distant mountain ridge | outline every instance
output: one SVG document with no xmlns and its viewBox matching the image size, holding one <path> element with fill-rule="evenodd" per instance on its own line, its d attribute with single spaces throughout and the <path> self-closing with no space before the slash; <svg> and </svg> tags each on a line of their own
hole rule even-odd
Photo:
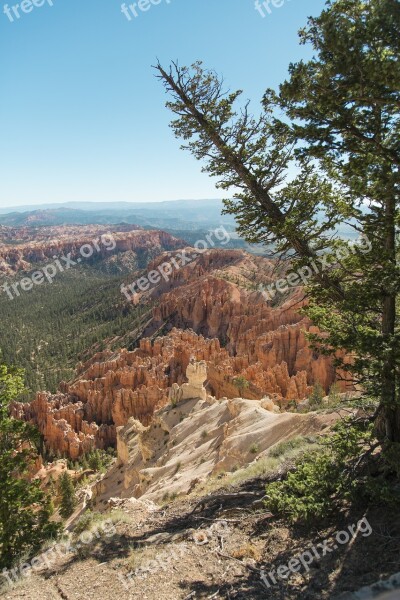
<svg viewBox="0 0 400 600">
<path fill-rule="evenodd" d="M 21 227 L 30 226 L 37 227 L 61 225 L 78 225 L 134 224 L 149 229 L 161 229 L 169 231 L 194 231 L 205 230 L 218 227 L 222 225 L 231 231 L 235 231 L 235 219 L 229 215 L 222 215 L 223 203 L 219 200 L 189 201 L 181 200 L 166 202 L 144 203 L 68 203 L 61 205 L 45 205 L 24 210 L 27 207 L 19 207 L 10 212 L 5 209 L 0 209 L 0 224 L 12 227 Z"/>
<path fill-rule="evenodd" d="M 217 199 L 201 199 L 195 200 L 181 199 L 179 200 L 148 202 L 126 202 L 122 201 L 98 202 L 75 201 L 59 203 L 48 203 L 29 205 L 13 206 L 0 208 L 0 214 L 6 214 L 14 212 L 32 212 L 38 210 L 61 209 L 69 208 L 69 209 L 89 211 L 108 210 L 126 210 L 150 208 L 158 208 L 167 206 L 172 207 L 189 207 L 202 204 L 203 206 L 208 205 L 212 206 L 218 204 L 222 207 L 224 201 Z"/>
<path fill-rule="evenodd" d="M 255 247 L 251 248 L 235 234 L 237 224 L 233 216 L 223 214 L 224 204 L 222 200 L 216 199 L 205 199 L 203 200 L 184 200 L 153 202 L 70 202 L 59 204 L 46 204 L 34 206 L 23 206 L 12 208 L 0 208 L 0 226 L 5 225 L 11 227 L 34 227 L 80 225 L 135 225 L 148 229 L 162 230 L 184 239 L 193 244 L 196 240 L 201 238 L 204 232 L 222 226 L 232 234 L 232 245 L 251 251 L 255 251 Z M 354 239 L 358 236 L 349 224 L 341 224 L 338 230 L 340 236 L 349 239 Z M 323 220 L 322 213 L 319 219 Z"/>
</svg>

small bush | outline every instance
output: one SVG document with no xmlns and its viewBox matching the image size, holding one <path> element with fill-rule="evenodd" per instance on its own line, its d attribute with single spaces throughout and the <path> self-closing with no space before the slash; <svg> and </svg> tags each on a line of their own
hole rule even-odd
<svg viewBox="0 0 400 600">
<path fill-rule="evenodd" d="M 89 530 L 94 522 L 95 518 L 94 514 L 90 511 L 88 511 L 82 515 L 79 519 L 74 528 L 74 533 L 75 535 L 79 535 L 85 531 Z"/>
<path fill-rule="evenodd" d="M 266 506 L 273 514 L 285 517 L 291 522 L 321 519 L 341 508 L 346 502 L 391 503 L 395 500 L 384 477 L 372 476 L 370 472 L 370 461 L 373 450 L 377 445 L 373 435 L 373 424 L 360 424 L 356 426 L 348 421 L 342 421 L 335 426 L 333 435 L 326 441 L 322 450 L 307 453 L 296 464 L 296 470 L 288 474 L 285 480 L 269 484 L 266 489 Z"/>
<path fill-rule="evenodd" d="M 249 381 L 243 376 L 241 375 L 233 379 L 233 383 L 239 390 L 241 397 L 243 394 L 244 390 L 245 390 L 250 387 L 249 386 Z"/>
<path fill-rule="evenodd" d="M 328 398 L 328 405 L 332 407 L 339 405 L 341 400 L 340 396 L 340 392 L 339 387 L 337 383 L 334 383 L 331 387 L 329 391 Z"/>
<path fill-rule="evenodd" d="M 260 450 L 260 446 L 259 445 L 255 443 L 256 444 L 252 444 L 249 451 L 250 451 L 251 454 L 258 454 Z"/>
<path fill-rule="evenodd" d="M 307 443 L 306 439 L 302 437 L 296 437 L 289 440 L 283 441 L 277 444 L 269 450 L 269 456 L 275 458 L 279 458 L 285 454 L 289 451 L 299 448 L 303 446 Z M 314 441 L 310 443 L 312 443 L 316 440 L 312 440 Z"/>
</svg>

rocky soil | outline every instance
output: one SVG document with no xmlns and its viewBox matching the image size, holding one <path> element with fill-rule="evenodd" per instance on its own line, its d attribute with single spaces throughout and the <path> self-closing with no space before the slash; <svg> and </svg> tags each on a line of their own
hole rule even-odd
<svg viewBox="0 0 400 600">
<path fill-rule="evenodd" d="M 354 596 L 348 594 L 379 580 L 386 580 L 399 569 L 400 523 L 398 512 L 382 517 L 380 511 L 350 512 L 316 527 L 290 527 L 275 519 L 261 507 L 265 484 L 277 474 L 248 481 L 238 487 L 222 487 L 219 491 L 204 497 L 189 496 L 163 506 L 137 500 L 117 500 L 106 516 L 114 520 L 113 535 L 95 540 L 78 551 L 56 560 L 50 567 L 17 584 L 15 588 L 2 590 L 4 600 L 85 600 L 125 600 L 136 598 L 151 600 L 198 600 L 207 598 L 245 600 L 268 598 L 275 600 L 318 600 L 344 598 L 371 598 L 376 596 Z M 368 536 L 359 534 L 348 543 L 314 561 L 307 570 L 303 568 L 288 579 L 279 579 L 269 587 L 264 585 L 261 575 L 286 564 L 309 548 L 332 538 L 338 531 L 342 531 L 366 517 L 373 533 Z M 390 587 L 375 586 L 376 593 Z"/>
</svg>

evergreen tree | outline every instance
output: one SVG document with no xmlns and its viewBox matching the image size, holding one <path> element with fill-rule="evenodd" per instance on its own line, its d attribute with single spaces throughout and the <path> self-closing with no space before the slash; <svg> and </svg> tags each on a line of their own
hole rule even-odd
<svg viewBox="0 0 400 600">
<path fill-rule="evenodd" d="M 324 390 L 320 382 L 317 381 L 314 386 L 313 389 L 312 393 L 309 399 L 310 407 L 313 408 L 317 408 L 322 406 L 323 402 L 324 394 L 325 396 Z"/>
<path fill-rule="evenodd" d="M 203 170 L 218 178 L 218 187 L 234 192 L 233 199 L 226 201 L 227 212 L 237 217 L 239 234 L 249 242 L 272 245 L 281 257 L 290 257 L 293 269 L 308 269 L 311 284 L 307 289 L 309 300 L 308 315 L 328 336 L 311 336 L 312 344 L 322 352 L 333 355 L 336 365 L 351 372 L 350 377 L 380 403 L 373 417 L 376 433 L 384 446 L 388 442 L 400 443 L 400 339 L 398 303 L 400 289 L 399 248 L 400 201 L 400 10 L 398 0 L 335 0 L 301 33 L 302 42 L 313 45 L 314 59 L 290 66 L 290 79 L 277 92 L 266 90 L 260 117 L 250 115 L 248 103 L 237 108 L 241 91 L 225 93 L 223 83 L 214 72 L 204 70 L 200 61 L 189 68 L 173 64 L 167 72 L 159 63 L 156 69 L 170 96 L 167 106 L 177 118 L 171 123 L 175 133 L 196 158 L 206 162 Z M 349 223 L 369 248 L 355 246 L 337 236 L 338 226 Z M 354 357 L 350 363 L 337 358 L 344 355 Z M 277 119 L 278 110 L 285 118 Z"/>
<path fill-rule="evenodd" d="M 306 29 L 300 32 L 302 42 L 311 44 L 317 56 L 311 60 L 290 66 L 290 79 L 281 86 L 278 102 L 293 122 L 292 131 L 300 156 L 316 161 L 321 175 L 329 179 L 342 195 L 332 206 L 342 222 L 351 220 L 354 230 L 367 237 L 371 246 L 371 252 L 346 255 L 346 246 L 338 242 L 336 246 L 342 257 L 335 266 L 344 291 L 343 298 L 338 304 L 319 284 L 313 289 L 313 301 L 307 314 L 331 335 L 325 340 L 317 336 L 313 339 L 329 354 L 340 348 L 352 353 L 355 359 L 351 366 L 340 362 L 341 367 L 352 371 L 354 377 L 372 396 L 380 398 L 380 407 L 375 415 L 376 431 L 381 439 L 400 443 L 400 338 L 398 304 L 400 288 L 399 247 L 400 199 L 400 8 L 398 0 L 336 0 L 317 18 L 311 18 Z"/>
<path fill-rule="evenodd" d="M 66 519 L 72 514 L 76 505 L 76 500 L 74 487 L 72 479 L 68 472 L 64 471 L 60 477 L 59 482 L 59 488 L 61 497 L 60 508 L 59 512 L 62 517 Z"/>
<path fill-rule="evenodd" d="M 238 387 L 241 397 L 243 397 L 243 391 L 249 387 L 249 383 L 245 377 L 243 376 L 237 376 L 233 381 L 233 382 L 237 388 Z"/>
<path fill-rule="evenodd" d="M 41 489 L 39 480 L 31 481 L 29 477 L 29 471 L 37 455 L 35 446 L 40 439 L 37 430 L 29 424 L 11 417 L 9 413 L 10 403 L 17 398 L 24 388 L 21 372 L 0 364 L 0 568 L 8 568 L 20 554 L 37 550 L 43 541 L 56 535 L 59 529 L 57 525 L 50 522 L 51 510 L 50 500 Z"/>
<path fill-rule="evenodd" d="M 102 460 L 100 454 L 96 449 L 89 454 L 88 459 L 88 464 L 90 468 L 91 469 L 95 471 L 100 471 L 102 467 Z"/>
</svg>

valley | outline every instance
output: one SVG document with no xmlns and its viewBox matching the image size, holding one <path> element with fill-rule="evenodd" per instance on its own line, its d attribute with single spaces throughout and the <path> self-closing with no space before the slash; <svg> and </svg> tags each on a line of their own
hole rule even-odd
<svg viewBox="0 0 400 600">
<path fill-rule="evenodd" d="M 273 279 L 275 266 L 272 260 L 238 250 L 215 248 L 204 251 L 188 264 L 184 264 L 147 291 L 132 294 L 129 300 L 119 292 L 124 276 L 106 275 L 110 259 L 106 254 L 90 269 L 69 272 L 69 292 L 63 291 L 68 283 L 68 277 L 42 288 L 44 294 L 36 299 L 42 301 L 50 286 L 50 300 L 55 306 L 47 312 L 49 328 L 58 325 L 55 333 L 31 329 L 37 341 L 37 354 L 31 351 L 30 358 L 43 366 L 65 355 L 66 363 L 58 373 L 51 369 L 53 386 L 41 388 L 33 401 L 16 406 L 15 415 L 30 420 L 38 426 L 48 450 L 75 459 L 95 447 L 103 449 L 116 445 L 116 427 L 125 425 L 132 416 L 147 426 L 155 410 L 165 406 L 172 386 L 183 384 L 190 359 L 207 361 L 207 392 L 218 399 L 240 397 L 257 400 L 267 397 L 280 408 L 298 404 L 310 395 L 314 384 L 318 382 L 327 394 L 335 381 L 336 373 L 329 358 L 314 355 L 307 344 L 305 333 L 313 329 L 311 322 L 301 315 L 302 288 L 298 287 L 274 300 L 274 307 L 267 303 L 258 288 Z M 139 277 L 182 253 L 175 249 L 166 250 L 161 247 L 153 249 L 146 270 L 137 270 Z M 32 304 L 36 312 L 33 323 L 42 322 L 40 315 L 43 309 L 40 304 Z M 22 322 L 20 332 L 21 356 L 27 356 L 22 338 L 26 325 Z M 146 236 L 145 243 L 135 248 L 136 255 L 148 254 Z M 118 265 L 126 265 L 124 251 L 111 256 L 118 259 Z M 35 385 L 46 383 L 44 373 L 39 373 Z M 7 343 L 7 347 L 18 355 L 15 344 Z M 166 238 L 172 247 L 179 241 Z M 59 319 L 68 305 L 66 319 Z M 340 388 L 346 392 L 347 386 L 344 380 Z M 52 350 L 56 343 L 64 350 Z M 56 374 L 63 375 L 56 384 Z M 27 305 L 21 304 L 21 310 L 27 310 Z"/>
<path fill-rule="evenodd" d="M 135 327 L 139 330 L 148 308 L 124 304 L 119 291 L 124 274 L 139 271 L 153 257 L 164 250 L 181 247 L 182 241 L 160 232 L 146 232 L 134 226 L 117 226 L 113 229 L 96 226 L 79 226 L 36 229 L 16 229 L 2 228 L 0 248 L 0 309 L 2 317 L 0 324 L 0 346 L 5 360 L 25 369 L 27 388 L 26 399 L 32 398 L 38 390 L 56 391 L 60 382 L 72 378 L 77 361 L 88 359 L 95 351 L 124 344 L 118 339 L 123 338 L 127 346 L 135 345 L 139 333 L 134 333 Z M 54 265 L 64 256 L 77 263 L 81 249 L 88 245 L 92 248 L 97 239 L 99 251 L 93 251 L 92 256 L 62 271 Z M 32 282 L 36 274 L 44 271 L 53 277 L 42 277 L 42 283 L 24 291 L 15 285 L 26 280 Z M 11 237 L 16 243 L 9 244 Z M 105 243 L 99 243 L 102 236 Z"/>
</svg>

